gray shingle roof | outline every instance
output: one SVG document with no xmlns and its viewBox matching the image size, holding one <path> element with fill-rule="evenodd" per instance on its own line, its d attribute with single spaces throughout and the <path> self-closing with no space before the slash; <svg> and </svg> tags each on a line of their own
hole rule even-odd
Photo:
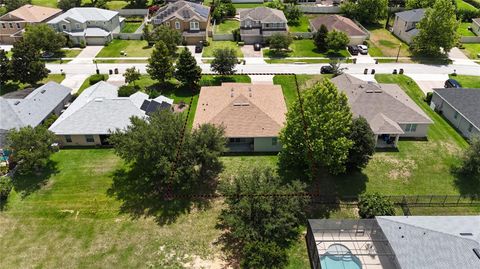
<svg viewBox="0 0 480 269">
<path fill-rule="evenodd" d="M 480 268 L 480 260 L 473 251 L 474 248 L 480 248 L 480 216 L 411 216 L 407 217 L 399 216 L 393 217 L 376 217 L 378 223 L 389 242 L 395 254 L 401 268 L 408 269 L 430 269 L 453 268 Z M 464 236 L 459 234 L 462 233 L 472 233 L 472 236 Z"/>
<path fill-rule="evenodd" d="M 398 17 L 407 22 L 419 22 L 423 17 L 425 13 L 426 9 L 412 9 L 414 10 L 409 10 L 396 13 L 395 13 Z"/>
<path fill-rule="evenodd" d="M 260 21 L 263 23 L 287 23 L 287 20 L 283 12 L 279 10 L 265 7 L 256 7 L 256 8 L 241 10 L 240 13 L 240 21 L 242 21 L 246 19 L 250 19 L 256 21 Z"/>
<path fill-rule="evenodd" d="M 372 130 L 375 134 L 402 134 L 403 132 L 399 124 L 415 123 L 416 124 L 429 124 L 433 122 L 405 93 L 397 84 L 378 84 L 364 81 L 347 74 L 343 74 L 336 77 L 331 80 L 338 88 L 346 94 L 353 113 L 357 116 L 359 115 L 365 117 L 369 123 Z"/>
<path fill-rule="evenodd" d="M 89 21 L 108 21 L 120 13 L 114 11 L 96 8 L 90 7 L 76 7 L 78 8 L 73 8 L 49 21 L 47 23 L 57 23 L 63 20 L 67 20 L 72 19 L 79 22 L 83 23 Z"/>
<path fill-rule="evenodd" d="M 153 19 L 158 21 L 153 22 L 157 24 L 169 20 L 174 17 L 187 21 L 194 19 L 202 22 L 206 22 L 209 16 L 210 8 L 201 4 L 194 3 L 186 1 L 178 1 L 176 2 L 170 3 L 160 9 L 155 15 Z"/>
<path fill-rule="evenodd" d="M 458 89 L 453 89 L 447 88 L 445 89 L 435 89 L 434 92 L 456 109 L 460 113 L 476 126 L 476 127 L 480 129 L 480 89 L 471 89 L 466 88 Z"/>
</svg>

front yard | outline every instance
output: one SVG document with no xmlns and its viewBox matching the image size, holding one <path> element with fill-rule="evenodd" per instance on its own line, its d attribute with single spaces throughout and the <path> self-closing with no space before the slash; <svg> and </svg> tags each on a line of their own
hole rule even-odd
<svg viewBox="0 0 480 269">
<path fill-rule="evenodd" d="M 475 33 L 468 29 L 471 25 L 471 23 L 463 22 L 461 24 L 460 22 L 458 29 L 457 28 L 457 33 L 461 36 L 476 36 Z"/>
<path fill-rule="evenodd" d="M 369 54 L 373 57 L 393 57 L 397 56 L 398 50 L 401 45 L 399 57 L 410 57 L 411 55 L 408 44 L 405 43 L 396 37 L 390 32 L 381 25 L 375 25 L 366 27 L 370 33 L 370 40 L 368 40 Z"/>
<path fill-rule="evenodd" d="M 147 41 L 141 40 L 124 40 L 114 39 L 111 43 L 106 46 L 98 53 L 96 57 L 149 57 L 154 47 L 149 47 Z M 127 56 L 122 56 L 121 51 L 127 52 Z"/>
<path fill-rule="evenodd" d="M 221 22 L 221 23 L 214 26 L 214 33 L 217 34 L 231 34 L 233 30 L 238 29 L 240 26 L 240 22 L 237 20 L 232 19 L 228 19 Z"/>
<path fill-rule="evenodd" d="M 297 25 L 289 25 L 289 32 L 309 32 L 309 19 L 312 19 L 316 17 L 317 15 L 308 14 L 304 14 L 300 17 L 299 24 Z"/>
<path fill-rule="evenodd" d="M 460 75 L 454 76 L 450 75 L 450 78 L 457 80 L 464 88 L 480 88 L 480 76 L 474 76 Z"/>
<path fill-rule="evenodd" d="M 478 59 L 480 58 L 476 56 L 479 54 L 480 54 L 480 43 L 471 43 L 469 44 L 465 43 L 461 45 L 463 46 L 463 47 L 462 51 L 471 59 Z"/>
<path fill-rule="evenodd" d="M 346 49 L 338 51 L 319 52 L 314 44 L 313 40 L 309 39 L 304 39 L 302 40 L 294 40 L 290 46 L 291 51 L 287 53 L 278 54 L 268 49 L 264 49 L 263 52 L 264 57 L 273 58 L 298 57 L 313 57 L 336 58 L 343 58 L 350 57 L 350 55 Z"/>
<path fill-rule="evenodd" d="M 234 50 L 236 53 L 237 57 L 243 57 L 243 54 L 240 48 L 235 41 L 213 41 L 210 39 L 209 41 L 210 45 L 206 47 L 203 48 L 202 58 L 203 57 L 214 57 L 213 52 L 218 49 L 230 48 Z"/>
</svg>

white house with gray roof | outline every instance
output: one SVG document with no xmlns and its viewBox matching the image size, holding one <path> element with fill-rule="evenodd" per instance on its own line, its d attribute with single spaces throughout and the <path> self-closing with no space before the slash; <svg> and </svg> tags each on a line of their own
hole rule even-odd
<svg viewBox="0 0 480 269">
<path fill-rule="evenodd" d="M 241 38 L 246 44 L 263 43 L 265 42 L 267 38 L 276 33 L 287 34 L 288 31 L 287 20 L 283 12 L 280 10 L 264 7 L 256 7 L 256 8 L 240 10 L 240 34 Z"/>
<path fill-rule="evenodd" d="M 11 129 L 17 129 L 28 126 L 35 127 L 43 123 L 43 121 L 53 114 L 58 115 L 61 113 L 64 107 L 71 100 L 71 89 L 54 82 L 48 82 L 48 83 L 32 91 L 26 90 L 14 92 L 0 96 L 0 109 L 1 113 L 0 120 L 0 147 L 4 146 L 7 132 Z"/>
<path fill-rule="evenodd" d="M 64 33 L 73 43 L 75 45 L 81 44 L 82 42 L 86 45 L 103 45 L 109 42 L 113 39 L 113 32 L 120 32 L 124 19 L 120 17 L 118 12 L 104 9 L 89 7 L 80 7 L 76 8 L 73 8 L 62 14 L 47 22 L 50 26 L 58 32 Z"/>
<path fill-rule="evenodd" d="M 419 30 L 416 28 L 416 24 L 423 18 L 425 13 L 425 9 L 414 9 L 395 13 L 395 18 L 393 26 L 393 33 L 399 38 L 403 41 L 409 44 L 412 42 L 413 37 L 417 35 Z"/>
<path fill-rule="evenodd" d="M 83 91 L 68 108 L 51 126 L 50 130 L 56 134 L 60 143 L 65 146 L 83 146 L 108 145 L 108 138 L 112 131 L 119 129 L 125 129 L 130 123 L 130 117 L 135 116 L 142 118 L 147 116 L 151 113 L 160 109 L 169 109 L 173 103 L 173 100 L 162 96 L 150 100 L 148 95 L 142 92 L 138 92 L 128 97 L 118 97 L 118 87 L 102 81 Z"/>
<path fill-rule="evenodd" d="M 372 82 L 366 82 L 347 74 L 343 74 L 336 77 L 331 80 L 337 87 L 347 95 L 349 104 L 354 115 L 365 117 L 377 139 L 377 147 L 396 147 L 400 137 L 422 138 L 426 138 L 428 128 L 432 121 L 397 84 L 379 84 Z"/>
<path fill-rule="evenodd" d="M 444 89 L 434 89 L 431 102 L 431 107 L 444 116 L 455 128 L 461 132 L 464 137 L 471 138 L 474 136 L 480 136 L 480 89 L 470 89 L 464 88 L 456 89 L 446 88 Z"/>
</svg>

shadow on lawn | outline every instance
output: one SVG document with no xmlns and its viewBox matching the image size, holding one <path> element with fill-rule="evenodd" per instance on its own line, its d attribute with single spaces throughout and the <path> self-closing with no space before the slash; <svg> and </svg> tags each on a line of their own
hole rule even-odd
<svg viewBox="0 0 480 269">
<path fill-rule="evenodd" d="M 461 172 L 458 167 L 453 167 L 451 170 L 452 175 L 456 178 L 455 179 L 454 183 L 462 196 L 474 196 L 477 198 L 475 199 L 480 199 L 480 181 L 478 177 Z"/>
<path fill-rule="evenodd" d="M 52 161 L 50 160 L 45 168 L 41 171 L 35 173 L 23 174 L 16 173 L 12 180 L 12 183 L 16 192 L 20 194 L 22 198 L 24 198 L 36 191 L 42 187 L 47 184 L 49 178 L 53 175 L 58 174 L 57 162 Z"/>
</svg>

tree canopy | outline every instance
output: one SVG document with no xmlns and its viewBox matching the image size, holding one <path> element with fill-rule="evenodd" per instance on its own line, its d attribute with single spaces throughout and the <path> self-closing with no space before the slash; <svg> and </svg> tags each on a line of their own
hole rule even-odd
<svg viewBox="0 0 480 269">
<path fill-rule="evenodd" d="M 12 49 L 11 68 L 12 79 L 24 83 L 35 84 L 39 81 L 48 76 L 49 70 L 45 68 L 45 63 L 40 60 L 40 53 L 38 49 L 33 44 L 25 42 L 24 40 L 20 40 L 15 43 Z"/>
<path fill-rule="evenodd" d="M 150 38 L 155 42 L 162 41 L 166 46 L 168 50 L 169 55 L 173 56 L 172 57 L 176 56 L 177 48 L 177 46 L 181 45 L 182 41 L 182 37 L 179 31 L 173 29 L 169 27 L 164 25 L 160 25 L 160 26 L 155 27 L 153 31 L 150 34 Z"/>
<path fill-rule="evenodd" d="M 352 116 L 346 95 L 342 92 L 338 91 L 334 84 L 327 79 L 306 89 L 302 90 L 301 100 L 296 101 L 288 112 L 285 127 L 281 130 L 280 139 L 282 141 L 283 149 L 279 155 L 279 161 L 281 170 L 286 173 L 304 173 L 312 179 L 311 167 L 322 167 L 332 174 L 342 173 L 346 171 L 346 163 L 348 159 L 348 153 L 353 144 L 349 137 L 352 121 Z"/>
<path fill-rule="evenodd" d="M 124 74 L 123 75 L 125 79 L 125 82 L 128 84 L 133 82 L 134 86 L 136 80 L 140 79 L 141 75 L 139 70 L 137 70 L 134 66 L 130 68 L 128 68 L 126 69 Z"/>
<path fill-rule="evenodd" d="M 58 8 L 63 9 L 61 10 L 66 11 L 68 10 L 75 7 L 80 7 L 82 1 L 80 0 L 59 0 L 58 3 Z"/>
<path fill-rule="evenodd" d="M 387 198 L 377 193 L 370 194 L 364 194 L 360 196 L 358 204 L 360 218 L 373 218 L 376 216 L 391 216 L 395 215 L 395 211 L 394 204 Z"/>
<path fill-rule="evenodd" d="M 167 47 L 163 41 L 157 41 L 152 53 L 148 60 L 147 71 L 152 78 L 157 80 L 162 83 L 169 79 L 173 76 L 174 69 L 172 56 L 169 52 Z"/>
<path fill-rule="evenodd" d="M 319 29 L 313 36 L 313 38 L 315 45 L 319 51 L 323 51 L 327 50 L 327 44 L 326 40 L 328 32 L 328 30 L 326 26 L 322 24 Z"/>
<path fill-rule="evenodd" d="M 288 24 L 291 25 L 299 25 L 300 21 L 300 17 L 301 18 L 303 14 L 300 9 L 297 5 L 291 4 L 292 5 L 287 5 L 285 9 L 284 8 L 284 13 L 288 21 Z"/>
<path fill-rule="evenodd" d="M 351 132 L 349 137 L 352 142 L 353 140 L 353 145 L 349 152 L 347 167 L 350 169 L 361 169 L 366 167 L 369 161 L 373 155 L 375 151 L 376 143 L 375 139 L 375 135 L 371 129 L 369 124 L 365 118 L 361 116 L 353 119 L 352 124 Z"/>
<path fill-rule="evenodd" d="M 292 42 L 292 38 L 290 35 L 286 34 L 278 33 L 274 33 L 268 38 L 269 48 L 272 50 L 277 52 L 283 50 L 287 50 Z"/>
<path fill-rule="evenodd" d="M 327 47 L 327 49 L 335 50 L 336 51 L 340 50 L 345 49 L 349 42 L 350 42 L 349 37 L 343 32 L 334 30 L 329 32 L 328 32 L 326 37 L 325 40 Z"/>
<path fill-rule="evenodd" d="M 16 9 L 26 4 L 31 4 L 31 0 L 6 0 L 5 3 L 5 5 L 7 9 L 7 11 L 11 11 Z"/>
<path fill-rule="evenodd" d="M 235 73 L 235 67 L 238 62 L 238 58 L 237 58 L 235 50 L 231 48 L 220 48 L 222 49 L 218 49 L 214 50 L 213 55 L 214 53 L 214 58 L 211 63 L 211 68 L 213 72 L 216 72 L 221 75 L 230 75 Z"/>
<path fill-rule="evenodd" d="M 11 66 L 10 64 L 10 60 L 7 56 L 6 52 L 2 49 L 0 49 L 0 85 L 4 85 L 11 77 L 11 73 L 10 70 Z"/>
<path fill-rule="evenodd" d="M 176 66 L 175 74 L 174 75 L 176 79 L 180 81 L 183 85 L 191 87 L 196 87 L 201 77 L 202 69 L 198 66 L 196 61 L 194 57 L 188 49 L 189 48 L 185 48 L 185 49 L 181 51 Z"/>
<path fill-rule="evenodd" d="M 461 165 L 455 170 L 461 174 L 465 176 L 480 178 L 480 137 L 477 136 L 472 138 L 470 142 L 470 146 L 465 150 L 461 159 Z"/>
<path fill-rule="evenodd" d="M 33 25 L 28 25 L 23 36 L 24 41 L 33 45 L 38 49 L 44 52 L 53 53 L 59 52 L 62 47 L 66 44 L 66 38 L 62 34 L 55 31 L 49 26 L 46 24 L 37 24 Z"/>
<path fill-rule="evenodd" d="M 388 8 L 388 0 L 359 0 L 355 2 L 353 1 L 348 1 L 341 6 L 342 10 L 348 17 L 353 18 L 365 24 L 372 24 L 377 23 L 381 20 L 387 18 Z"/>
</svg>

